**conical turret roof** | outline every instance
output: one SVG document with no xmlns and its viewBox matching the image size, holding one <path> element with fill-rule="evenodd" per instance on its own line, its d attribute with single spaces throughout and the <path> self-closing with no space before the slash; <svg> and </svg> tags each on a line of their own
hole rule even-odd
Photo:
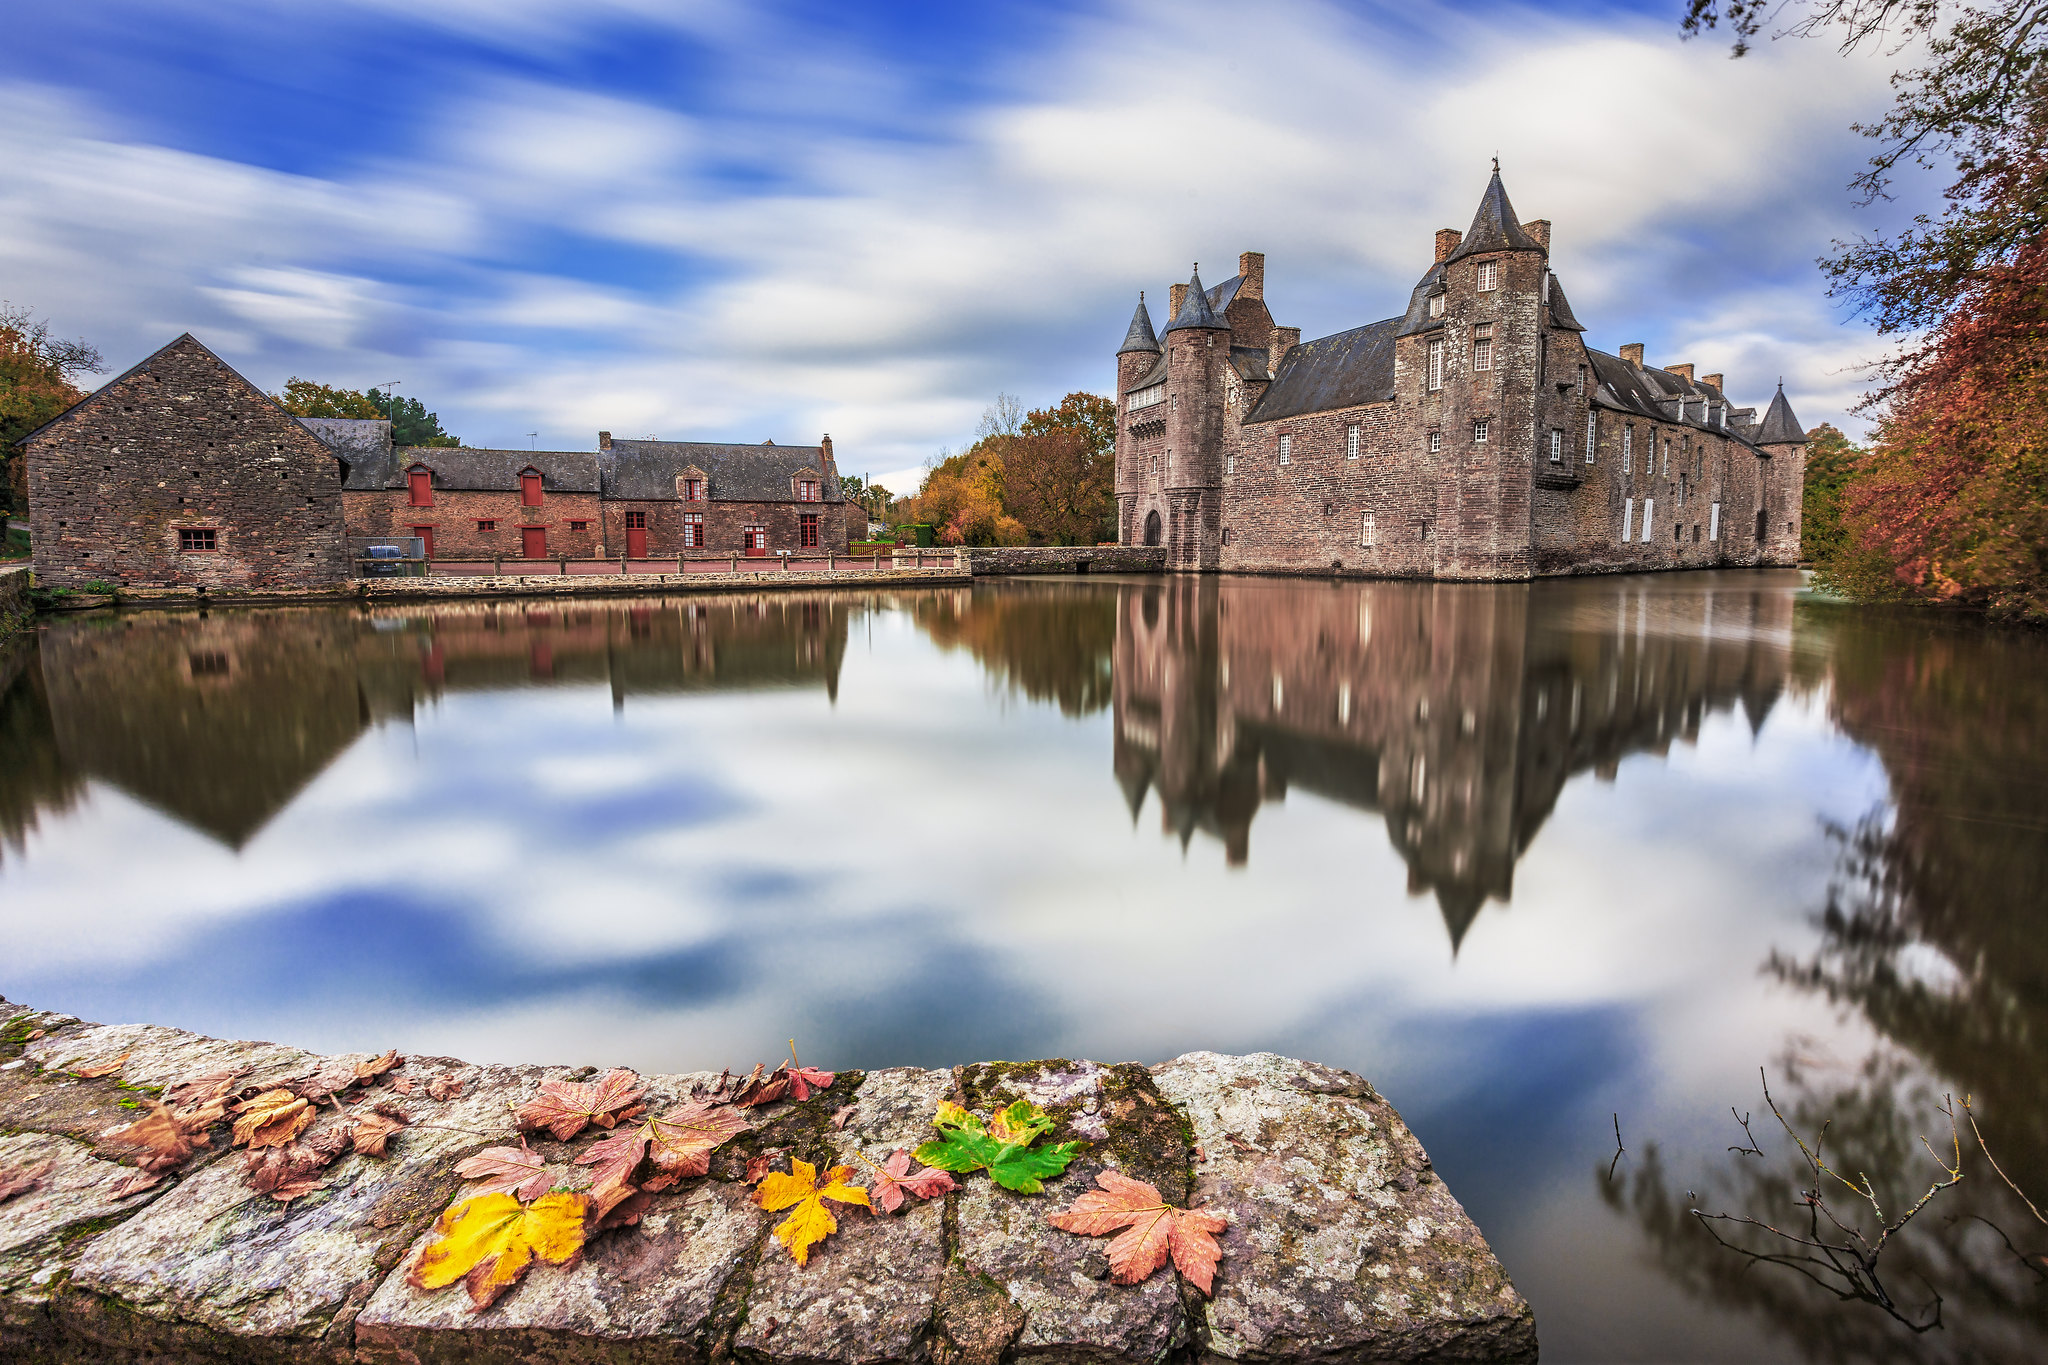
<svg viewBox="0 0 2048 1365">
<path fill-rule="evenodd" d="M 1191 277 L 1182 305 L 1165 330 L 1169 332 L 1181 329 L 1207 329 L 1228 330 L 1230 325 L 1216 314 L 1201 283 L 1197 266 Z"/>
<path fill-rule="evenodd" d="M 1782 381 L 1753 442 L 1759 446 L 1777 444 L 1803 444 L 1807 439 L 1784 393 Z"/>
<path fill-rule="evenodd" d="M 1141 290 L 1139 300 L 1124 341 L 1117 354 L 1137 352 L 1158 353 L 1160 348 Z"/>
<path fill-rule="evenodd" d="M 1458 247 L 1445 259 L 1456 260 L 1473 254 L 1506 250 L 1544 250 L 1541 246 L 1521 228 L 1508 197 L 1496 165 L 1470 227 Z"/>
</svg>

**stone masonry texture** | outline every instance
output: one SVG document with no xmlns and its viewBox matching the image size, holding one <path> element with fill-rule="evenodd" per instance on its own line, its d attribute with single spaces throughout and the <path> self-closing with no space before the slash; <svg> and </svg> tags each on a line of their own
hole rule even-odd
<svg viewBox="0 0 2048 1365">
<path fill-rule="evenodd" d="M 106 1140 L 169 1085 L 233 1070 L 243 1092 L 363 1061 L 142 1025 L 95 1025 L 0 1000 L 0 1168 L 45 1167 L 40 1184 L 0 1204 L 0 1360 L 121 1365 L 167 1362 L 751 1362 L 755 1365 L 999 1365 L 1004 1362 L 1532 1361 L 1537 1357 L 1534 1316 L 1397 1113 L 1359 1076 L 1280 1056 L 1192 1053 L 1155 1067 L 1064 1059 L 842 1072 L 829 1091 L 748 1111 L 755 1127 L 713 1153 L 709 1174 L 653 1196 L 638 1225 L 598 1233 L 573 1266 L 538 1265 L 485 1312 L 472 1312 L 460 1288 L 424 1294 L 404 1281 L 439 1212 L 464 1193 L 453 1164 L 482 1147 L 513 1141 L 511 1111 L 551 1080 L 591 1078 L 595 1067 L 477 1066 L 446 1058 L 408 1057 L 396 1073 L 414 1084 L 371 1092 L 412 1118 L 381 1159 L 349 1153 L 325 1171 L 326 1186 L 286 1204 L 250 1194 L 222 1123 L 206 1148 L 155 1188 L 125 1195 L 115 1187 L 135 1172 Z M 749 1202 L 746 1163 L 761 1153 L 856 1167 L 924 1140 L 941 1099 L 986 1112 L 1025 1097 L 1059 1120 L 1051 1139 L 1085 1144 L 1066 1174 L 1029 1198 L 968 1175 L 953 1194 L 883 1217 L 842 1206 L 839 1232 L 796 1266 L 772 1239 L 776 1221 Z M 1121 1171 L 1229 1218 L 1214 1296 L 1205 1300 L 1169 1268 L 1136 1286 L 1113 1285 L 1101 1240 L 1071 1236 L 1045 1224 L 1107 1169 Z M 560 1184 L 583 1184 L 586 1139 L 561 1144 L 543 1133 L 529 1140 Z M 656 1107 L 681 1101 L 713 1076 L 641 1076 Z M 316 1120 L 309 1137 L 346 1121 L 347 1102 Z M 424 1082 L 437 1076 L 459 1084 L 446 1100 L 431 1099 Z"/>
</svg>

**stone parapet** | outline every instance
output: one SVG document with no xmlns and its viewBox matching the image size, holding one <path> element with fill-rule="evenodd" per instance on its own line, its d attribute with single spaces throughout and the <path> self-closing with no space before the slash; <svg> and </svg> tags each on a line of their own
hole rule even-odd
<svg viewBox="0 0 2048 1365">
<path fill-rule="evenodd" d="M 1042 547 L 972 547 L 961 549 L 974 577 L 1064 573 L 1163 573 L 1166 566 L 1166 548 L 1162 546 L 1046 546 Z"/>
<path fill-rule="evenodd" d="M 320 1186 L 285 1203 L 251 1190 L 224 1118 L 204 1146 L 159 1184 L 123 1195 L 136 1172 L 108 1136 L 150 1110 L 167 1088 L 205 1076 L 241 1095 L 313 1075 L 345 1077 L 368 1056 L 323 1057 L 278 1044 L 223 1041 L 150 1025 L 94 1025 L 0 1001 L 0 1176 L 35 1171 L 27 1190 L 0 1199 L 0 1359 L 123 1365 L 173 1361 L 379 1362 L 652 1361 L 957 1365 L 1045 1362 L 1535 1361 L 1534 1316 L 1397 1113 L 1359 1076 L 1282 1056 L 1192 1053 L 1155 1067 L 1063 1060 L 841 1073 L 828 1090 L 746 1111 L 754 1127 L 713 1152 L 708 1174 L 651 1196 L 637 1224 L 597 1233 L 571 1265 L 541 1264 L 480 1312 L 458 1286 L 430 1294 L 406 1282 L 442 1209 L 465 1194 L 456 1161 L 515 1139 L 513 1111 L 551 1081 L 590 1078 L 593 1070 L 411 1058 L 370 1086 L 322 1105 L 307 1142 L 377 1105 L 410 1119 L 381 1157 L 348 1152 L 326 1168 Z M 942 1099 L 987 1112 L 1023 1098 L 1059 1122 L 1048 1140 L 1081 1142 L 1073 1163 L 1038 1196 L 1018 1196 L 971 1175 L 953 1192 L 884 1218 L 841 1205 L 839 1231 L 797 1265 L 774 1240 L 776 1221 L 749 1200 L 749 1161 L 767 1156 L 855 1166 L 928 1139 Z M 1166 1268 L 1135 1286 L 1113 1283 L 1102 1243 L 1046 1224 L 1107 1170 L 1121 1172 L 1229 1219 L 1211 1298 Z M 584 1147 L 527 1135 L 560 1185 L 585 1184 Z M 640 1076 L 655 1113 L 703 1089 L 715 1076 Z"/>
</svg>

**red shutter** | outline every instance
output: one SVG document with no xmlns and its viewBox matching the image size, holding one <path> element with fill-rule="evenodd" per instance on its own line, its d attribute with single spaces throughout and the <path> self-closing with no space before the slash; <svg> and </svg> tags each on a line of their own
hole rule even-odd
<svg viewBox="0 0 2048 1365">
<path fill-rule="evenodd" d="M 408 472 L 409 501 L 411 506 L 420 507 L 429 507 L 433 505 L 431 473 L 425 470 L 414 470 Z"/>
<path fill-rule="evenodd" d="M 530 507 L 541 506 L 543 497 L 542 478 L 538 473 L 523 473 L 521 479 L 522 505 Z"/>
</svg>

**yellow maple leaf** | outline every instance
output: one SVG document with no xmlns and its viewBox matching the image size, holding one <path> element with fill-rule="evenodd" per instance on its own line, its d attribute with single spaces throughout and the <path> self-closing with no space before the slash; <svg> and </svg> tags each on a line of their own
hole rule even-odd
<svg viewBox="0 0 2048 1365">
<path fill-rule="evenodd" d="M 771 1172 L 762 1178 L 752 1197 L 757 1206 L 772 1212 L 795 1206 L 790 1214 L 775 1230 L 775 1235 L 799 1264 L 805 1264 L 810 1248 L 838 1229 L 838 1223 L 824 1201 L 868 1206 L 868 1190 L 843 1183 L 853 1172 L 850 1166 L 828 1168 L 821 1185 L 814 1165 L 792 1157 L 792 1173 Z"/>
<path fill-rule="evenodd" d="M 510 1193 L 496 1192 L 461 1200 L 444 1211 L 432 1229 L 439 1239 L 424 1248 L 407 1279 L 416 1289 L 437 1290 L 464 1279 L 474 1311 L 481 1311 L 521 1278 L 536 1258 L 554 1265 L 571 1265 L 579 1258 L 586 1238 L 590 1201 L 582 1192 L 553 1192 L 524 1205 Z"/>
</svg>

